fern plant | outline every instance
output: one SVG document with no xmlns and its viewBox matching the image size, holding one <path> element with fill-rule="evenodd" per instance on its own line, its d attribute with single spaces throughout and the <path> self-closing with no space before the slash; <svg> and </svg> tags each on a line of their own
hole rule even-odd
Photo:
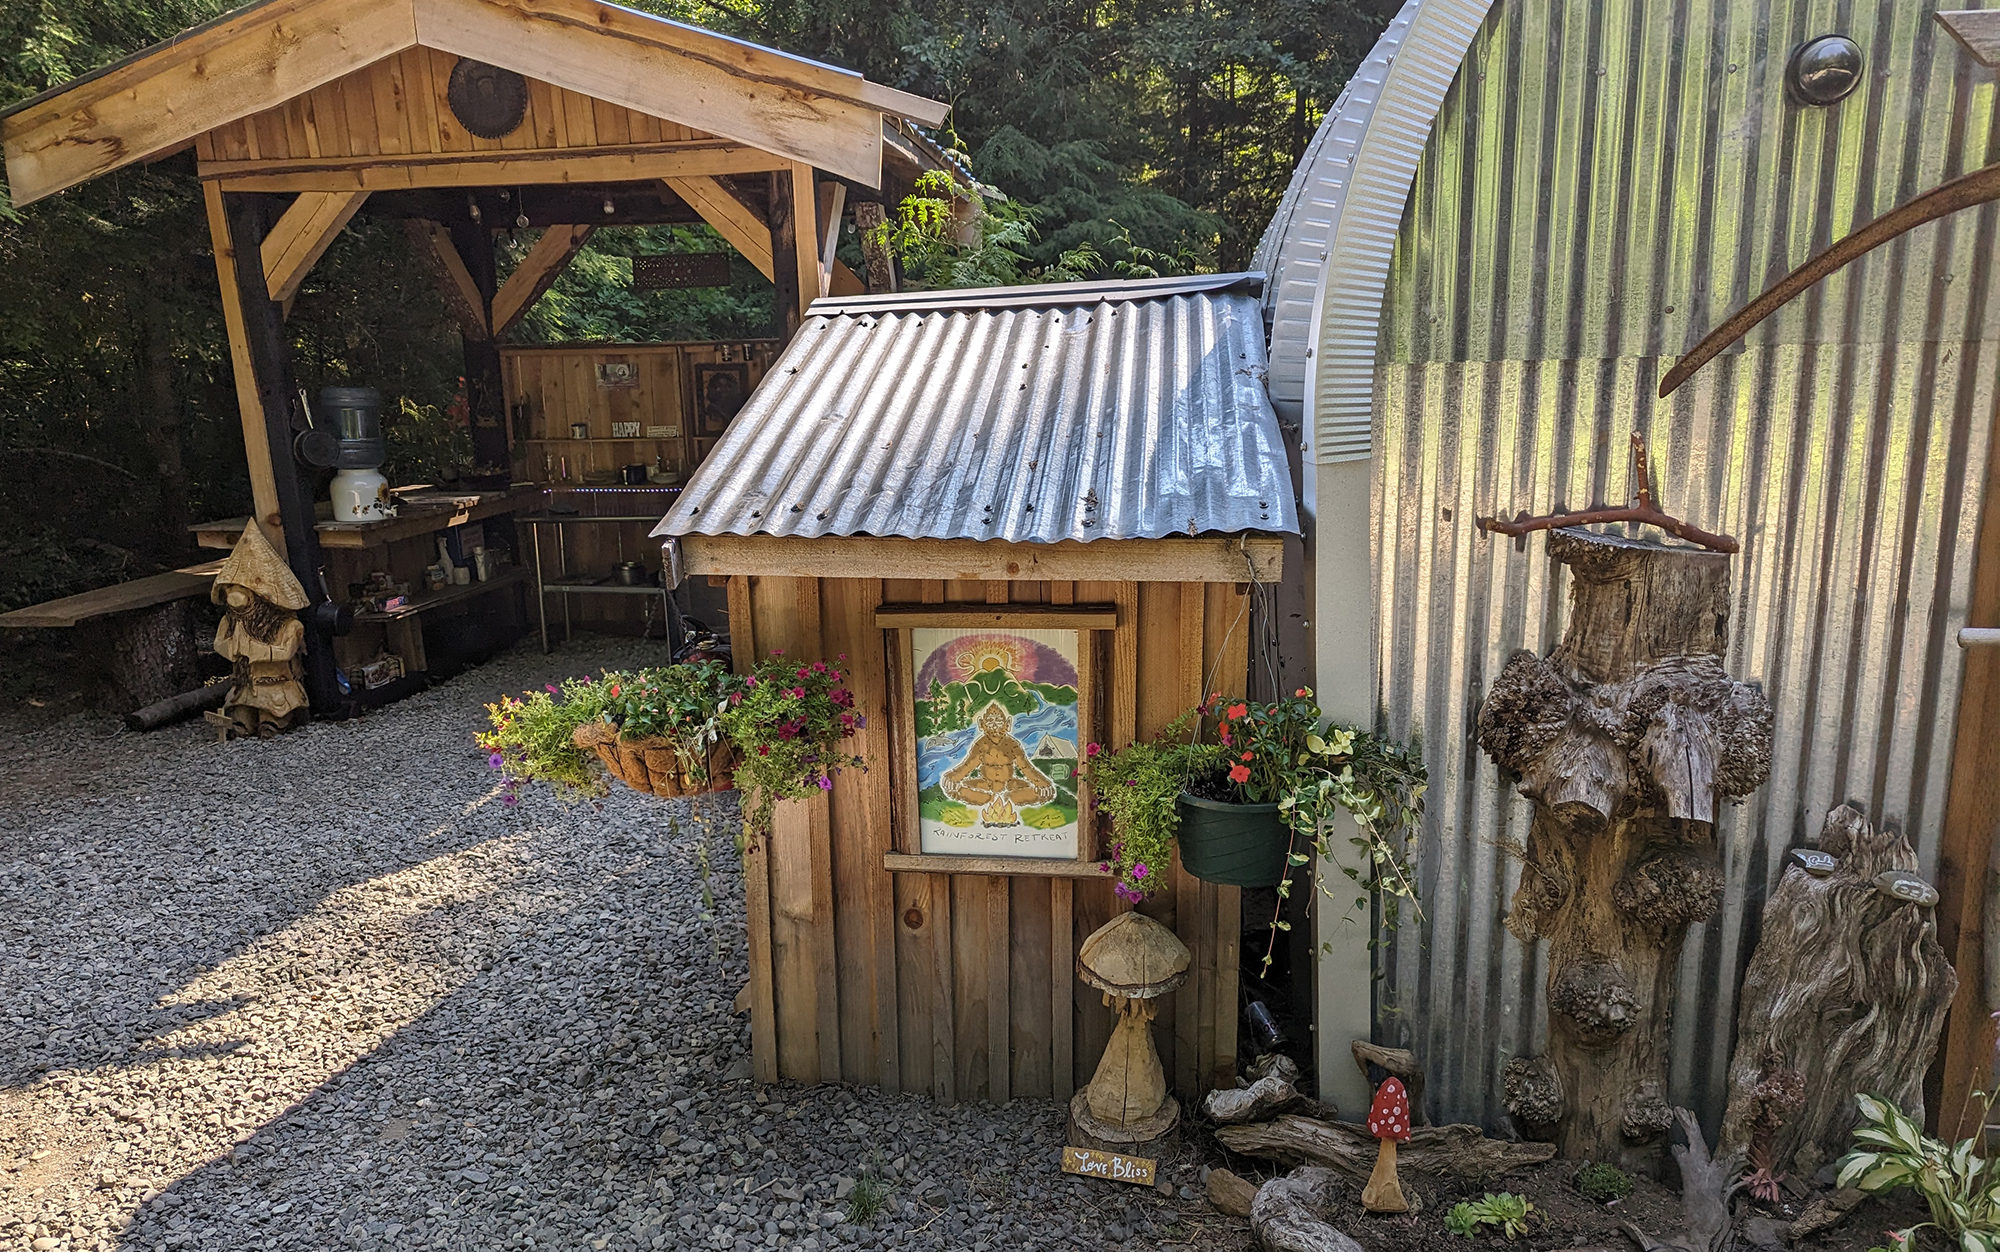
<svg viewBox="0 0 2000 1252">
<path fill-rule="evenodd" d="M 1937 1230 L 1964 1252 L 2000 1252 L 2000 1171 L 1991 1170 L 1992 1161 L 1979 1155 L 1973 1138 L 1951 1144 L 1923 1135 L 1921 1125 L 1889 1101 L 1863 1093 L 1856 1097 L 1862 1119 L 1855 1132 L 1856 1149 L 1842 1160 L 1836 1185 L 1876 1195 L 1908 1185 L 1926 1201 L 1932 1219 L 1893 1234 L 1900 1248 L 1911 1249 L 1917 1232 L 1927 1228 Z M 1980 1097 L 1990 1109 L 1992 1093 Z"/>
</svg>

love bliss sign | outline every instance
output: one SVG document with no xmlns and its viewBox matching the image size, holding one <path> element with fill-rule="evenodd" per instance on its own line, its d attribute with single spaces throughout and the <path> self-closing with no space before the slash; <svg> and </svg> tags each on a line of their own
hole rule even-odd
<svg viewBox="0 0 2000 1252">
<path fill-rule="evenodd" d="M 1066 1173 L 1146 1185 L 1154 1184 L 1156 1160 L 1133 1157 L 1095 1150 L 1066 1146 L 1063 1151 L 1062 1168 Z"/>
</svg>

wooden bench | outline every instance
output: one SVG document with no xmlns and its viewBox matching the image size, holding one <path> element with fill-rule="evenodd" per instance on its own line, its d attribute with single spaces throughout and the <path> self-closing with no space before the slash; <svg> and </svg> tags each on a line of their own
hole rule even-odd
<svg viewBox="0 0 2000 1252">
<path fill-rule="evenodd" d="M 216 560 L 136 579 L 0 614 L 0 627 L 19 629 L 76 629 L 74 644 L 78 657 L 101 685 L 95 702 L 116 712 L 127 712 L 200 685 L 202 644 L 192 600 L 207 597 L 223 559 Z"/>
</svg>

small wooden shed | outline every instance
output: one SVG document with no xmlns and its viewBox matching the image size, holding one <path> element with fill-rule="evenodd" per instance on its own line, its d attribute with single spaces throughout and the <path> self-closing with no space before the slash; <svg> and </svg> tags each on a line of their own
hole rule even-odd
<svg viewBox="0 0 2000 1252">
<path fill-rule="evenodd" d="M 1067 1098 L 1093 1072 L 1114 1018 L 1074 975 L 1075 946 L 1123 909 L 1098 865 L 1102 841 L 1073 768 L 1091 740 L 1117 746 L 1158 731 L 1211 690 L 1243 690 L 1262 585 L 1280 577 L 1282 535 L 1298 528 L 1289 468 L 1262 382 L 1264 347 L 1256 274 L 822 300 L 655 532 L 677 547 L 685 573 L 727 583 L 731 638 L 739 667 L 778 648 L 797 658 L 844 658 L 866 726 L 856 746 L 871 768 L 839 775 L 829 795 L 782 806 L 773 836 L 746 853 L 754 1061 L 761 1080 L 854 1081 L 952 1099 Z M 1005 664 L 1025 673 L 1019 651 L 1076 646 L 1050 665 L 1074 685 L 1076 713 L 1068 731 L 1030 732 L 1025 714 L 1007 732 L 1049 779 L 1068 779 L 1079 820 L 1065 838 L 1049 806 L 973 810 L 985 799 L 922 771 L 925 750 L 951 733 L 916 723 L 916 704 L 949 686 L 921 657 L 929 631 L 956 649 L 961 677 Z M 1174 864 L 1141 909 L 1173 928 L 1194 955 L 1189 982 L 1168 998 L 1156 1029 L 1171 1085 L 1187 1098 L 1235 1077 L 1240 892 L 1196 881 Z"/>
</svg>

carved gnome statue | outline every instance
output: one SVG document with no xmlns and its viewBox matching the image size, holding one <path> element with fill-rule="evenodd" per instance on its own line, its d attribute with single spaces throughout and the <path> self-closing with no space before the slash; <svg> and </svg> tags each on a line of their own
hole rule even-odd
<svg viewBox="0 0 2000 1252">
<path fill-rule="evenodd" d="M 206 714 L 226 738 L 253 735 L 264 739 L 304 721 L 309 713 L 300 657 L 305 642 L 304 627 L 295 614 L 310 603 L 301 583 L 255 525 L 247 525 L 237 545 L 216 575 L 210 598 L 226 610 L 214 641 L 215 652 L 233 664 L 232 684 L 221 713 Z"/>
</svg>

